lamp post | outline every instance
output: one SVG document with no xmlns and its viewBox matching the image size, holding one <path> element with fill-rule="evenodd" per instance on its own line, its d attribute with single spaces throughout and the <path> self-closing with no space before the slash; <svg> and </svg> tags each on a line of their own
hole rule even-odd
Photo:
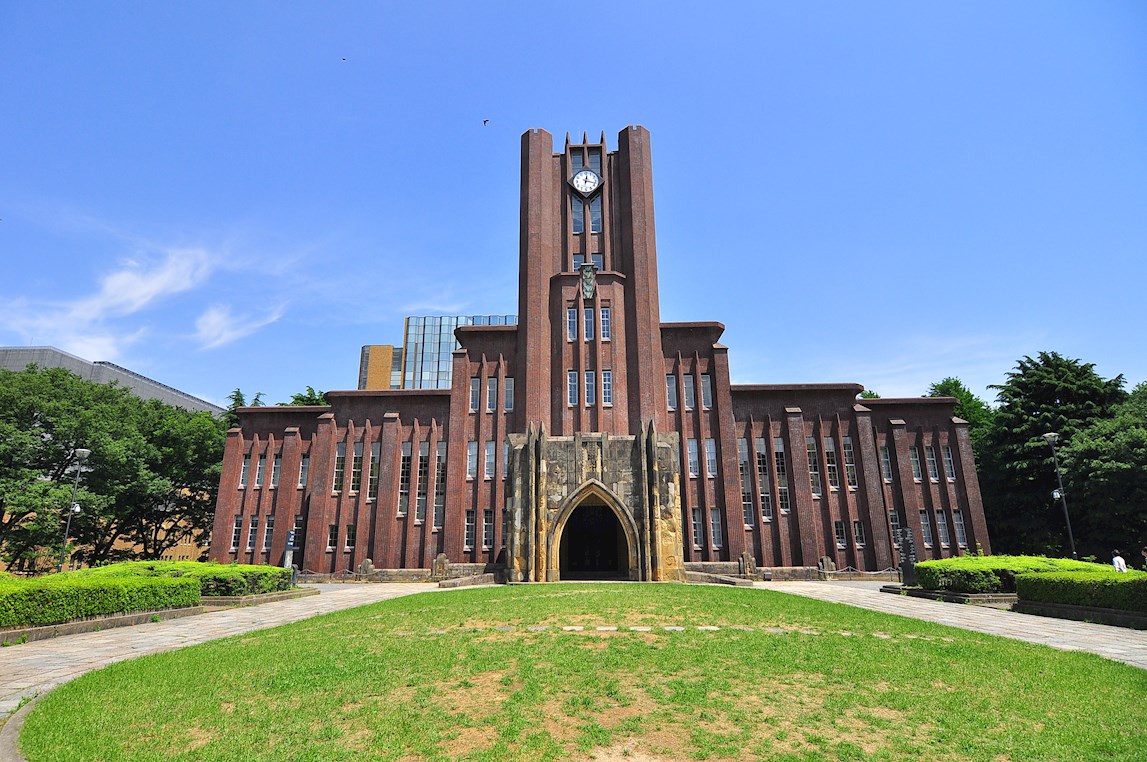
<svg viewBox="0 0 1147 762">
<path fill-rule="evenodd" d="M 80 512 L 80 506 L 76 501 L 78 490 L 78 484 L 83 463 L 84 463 L 92 451 L 84 448 L 77 448 L 75 451 L 76 465 L 76 471 L 71 501 L 67 513 L 67 517 L 57 572 L 62 572 L 62 568 L 65 560 L 68 538 L 72 516 Z"/>
<path fill-rule="evenodd" d="M 1053 492 L 1053 497 L 1058 498 L 1061 502 L 1065 518 L 1072 558 L 1078 561 L 1078 557 L 1071 527 L 1068 511 L 1055 445 L 1058 441 L 1059 437 L 1058 433 L 1054 432 L 1049 432 L 1042 435 L 1043 439 L 1048 443 L 1051 448 L 1057 477 L 1058 489 Z"/>
</svg>

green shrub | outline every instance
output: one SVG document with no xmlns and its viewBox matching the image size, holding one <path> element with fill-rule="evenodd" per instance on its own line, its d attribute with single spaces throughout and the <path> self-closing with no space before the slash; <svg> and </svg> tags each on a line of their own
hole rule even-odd
<svg viewBox="0 0 1147 762">
<path fill-rule="evenodd" d="M 1059 559 L 1036 556 L 965 556 L 921 562 L 915 566 L 920 585 L 926 589 L 945 590 L 962 593 L 988 593 L 999 592 L 1008 593 L 1016 591 L 1016 576 L 1023 573 L 1060 571 L 1067 572 L 1100 572 L 1111 568 L 1104 565 L 1066 559 Z"/>
<path fill-rule="evenodd" d="M 135 561 L 76 571 L 71 574 L 93 577 L 189 577 L 199 581 L 203 596 L 237 596 L 291 589 L 291 570 L 273 566 L 205 563 L 186 561 Z"/>
<path fill-rule="evenodd" d="M 44 577 L 13 582 L 6 580 L 0 586 L 0 627 L 35 626 L 54 624 L 91 616 L 196 605 L 200 603 L 199 584 L 192 579 L 148 578 L 78 577 L 71 574 L 57 574 Z"/>
<path fill-rule="evenodd" d="M 1055 603 L 1143 612 L 1147 612 L 1147 572 L 1116 572 L 1112 569 L 1092 572 L 1052 572 L 1020 574 L 1016 579 L 1017 594 L 1021 600 L 1050 603 Z"/>
</svg>

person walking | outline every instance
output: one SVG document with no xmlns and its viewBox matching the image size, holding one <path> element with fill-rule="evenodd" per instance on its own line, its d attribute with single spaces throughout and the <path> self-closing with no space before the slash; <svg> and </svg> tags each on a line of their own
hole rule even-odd
<svg viewBox="0 0 1147 762">
<path fill-rule="evenodd" d="M 1127 566 L 1125 561 L 1120 554 L 1118 550 L 1112 550 L 1112 564 L 1116 572 L 1127 572 Z"/>
</svg>

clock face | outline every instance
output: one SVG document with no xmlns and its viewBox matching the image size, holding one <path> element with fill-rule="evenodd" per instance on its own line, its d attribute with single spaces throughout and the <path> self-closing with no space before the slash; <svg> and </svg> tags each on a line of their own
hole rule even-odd
<svg viewBox="0 0 1147 762">
<path fill-rule="evenodd" d="M 571 181 L 574 188 L 580 193 L 584 195 L 588 195 L 598 188 L 601 181 L 598 175 L 592 171 L 587 169 L 583 169 L 575 174 Z"/>
</svg>

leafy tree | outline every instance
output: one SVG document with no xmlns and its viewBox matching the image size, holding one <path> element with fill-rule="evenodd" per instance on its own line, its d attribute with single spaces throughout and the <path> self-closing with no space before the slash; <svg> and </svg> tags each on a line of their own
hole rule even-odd
<svg viewBox="0 0 1147 762">
<path fill-rule="evenodd" d="M 866 389 L 859 394 L 859 397 L 863 399 L 877 399 L 881 397 L 876 391 Z"/>
<path fill-rule="evenodd" d="M 313 387 L 308 385 L 305 390 L 305 392 L 293 394 L 290 401 L 278 403 L 281 406 L 325 406 L 329 404 L 326 398 L 326 393 L 321 391 L 316 391 Z"/>
<path fill-rule="evenodd" d="M 239 426 L 239 421 L 238 416 L 235 412 L 236 408 L 249 406 L 258 407 L 263 405 L 263 392 L 256 392 L 249 405 L 246 399 L 240 388 L 236 388 L 228 395 L 229 405 L 224 415 L 224 419 L 228 428 L 233 428 Z"/>
<path fill-rule="evenodd" d="M 1096 422 L 1111 417 L 1116 407 L 1126 399 L 1122 375 L 1106 380 L 1094 372 L 1094 365 L 1064 357 L 1054 352 L 1040 352 L 1037 358 L 1023 357 L 1002 385 L 990 387 L 997 390 L 997 406 L 992 426 L 983 440 L 980 472 L 985 508 L 994 548 L 997 552 L 1063 554 L 1066 547 L 1066 527 L 1060 506 L 1051 494 L 1057 483 L 1051 450 L 1042 434 L 1055 431 L 1061 436 L 1057 448 L 1068 448 L 1079 433 Z"/>
<path fill-rule="evenodd" d="M 994 420 L 995 411 L 973 393 L 957 377 L 948 377 L 930 385 L 928 393 L 929 397 L 953 397 L 959 401 L 954 409 L 954 415 L 969 422 L 969 434 L 977 459 L 982 457 L 983 440 L 991 428 Z"/>
</svg>

